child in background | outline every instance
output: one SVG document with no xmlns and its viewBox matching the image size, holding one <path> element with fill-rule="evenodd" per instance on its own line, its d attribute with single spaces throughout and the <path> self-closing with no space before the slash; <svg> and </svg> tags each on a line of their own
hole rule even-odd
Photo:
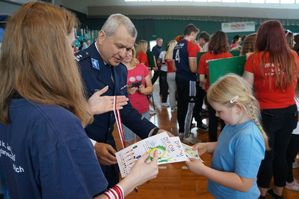
<svg viewBox="0 0 299 199">
<path fill-rule="evenodd" d="M 293 130 L 292 136 L 289 143 L 287 151 L 287 160 L 288 172 L 286 184 L 285 188 L 291 190 L 295 191 L 299 191 L 299 184 L 297 180 L 293 178 L 293 166 L 292 168 L 293 162 L 294 162 L 299 151 L 299 126 L 297 122 L 297 128 Z M 297 83 L 295 100 L 297 107 L 298 111 L 299 109 L 299 90 L 298 83 Z"/>
<path fill-rule="evenodd" d="M 135 57 L 136 53 L 134 48 L 129 50 L 125 59 L 123 63 L 128 69 L 128 74 L 127 83 L 128 87 L 129 99 L 133 107 L 146 119 L 150 119 L 149 108 L 149 103 L 147 95 L 149 95 L 153 92 L 153 88 L 151 80 L 151 76 L 149 70 L 144 64 L 139 62 Z M 136 135 L 128 128 L 124 125 L 124 137 L 126 145 L 127 146 L 136 142 Z"/>
<path fill-rule="evenodd" d="M 219 137 L 218 142 L 199 143 L 194 145 L 194 149 L 198 150 L 199 154 L 208 153 L 213 153 L 211 168 L 204 165 L 201 161 L 193 160 L 187 162 L 188 167 L 195 173 L 205 176 L 209 179 L 208 187 L 209 191 L 215 198 L 246 199 L 258 198 L 260 194 L 256 182 L 257 173 L 261 162 L 264 157 L 265 149 L 267 145 L 267 138 L 259 122 L 259 113 L 258 102 L 252 94 L 251 88 L 248 83 L 239 76 L 230 74 L 223 77 L 213 84 L 209 89 L 207 95 L 208 101 L 215 110 L 217 114 L 226 124 Z"/>
</svg>

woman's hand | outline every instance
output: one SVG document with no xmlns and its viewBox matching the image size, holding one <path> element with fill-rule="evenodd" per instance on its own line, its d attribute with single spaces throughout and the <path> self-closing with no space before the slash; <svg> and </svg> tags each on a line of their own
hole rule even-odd
<svg viewBox="0 0 299 199">
<path fill-rule="evenodd" d="M 150 154 L 147 153 L 143 155 L 140 159 L 136 161 L 128 176 L 122 180 L 119 184 L 120 185 L 124 188 L 125 194 L 126 195 L 132 191 L 135 187 L 140 185 L 148 181 L 149 180 L 156 178 L 158 174 L 158 152 L 154 150 L 154 153 L 150 155 L 154 158 L 150 162 L 149 159 Z"/>
<path fill-rule="evenodd" d="M 138 160 L 137 160 L 135 164 L 131 170 L 128 177 L 130 176 L 131 178 L 135 179 L 137 184 L 135 185 L 137 186 L 142 184 L 149 180 L 156 178 L 158 174 L 158 163 L 157 165 L 158 159 L 158 153 L 156 149 L 152 154 L 145 154 Z M 151 162 L 149 159 L 151 155 L 152 159 Z"/>
<path fill-rule="evenodd" d="M 147 91 L 145 87 L 143 87 L 145 86 L 141 84 L 139 87 L 138 91 L 142 94 L 146 94 Z"/>
</svg>

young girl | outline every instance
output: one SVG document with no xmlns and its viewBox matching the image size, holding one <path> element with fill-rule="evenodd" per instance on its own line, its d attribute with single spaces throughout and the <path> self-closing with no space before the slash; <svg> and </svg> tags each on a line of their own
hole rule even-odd
<svg viewBox="0 0 299 199">
<path fill-rule="evenodd" d="M 132 105 L 144 118 L 148 119 L 150 118 L 149 109 L 149 102 L 147 96 L 153 92 L 153 88 L 151 80 L 151 76 L 149 71 L 147 67 L 143 64 L 138 62 L 138 61 L 135 57 L 135 49 L 133 48 L 128 52 L 124 62 L 128 70 L 128 76 L 127 81 L 128 87 L 129 99 Z M 130 145 L 136 141 L 136 136 L 131 130 L 124 126 L 124 131 L 125 135 L 124 136 L 126 145 Z"/>
<path fill-rule="evenodd" d="M 207 96 L 208 101 L 215 110 L 217 114 L 226 124 L 217 142 L 200 143 L 195 145 L 194 149 L 198 150 L 200 155 L 206 152 L 213 153 L 211 168 L 204 165 L 201 161 L 193 160 L 187 162 L 188 167 L 195 173 L 205 176 L 209 179 L 208 188 L 215 198 L 246 199 L 258 198 L 260 194 L 256 182 L 257 173 L 261 162 L 264 157 L 265 149 L 267 138 L 259 122 L 259 110 L 257 101 L 252 94 L 250 86 L 239 76 L 230 74 L 223 77 L 213 84 L 208 91 Z"/>
</svg>

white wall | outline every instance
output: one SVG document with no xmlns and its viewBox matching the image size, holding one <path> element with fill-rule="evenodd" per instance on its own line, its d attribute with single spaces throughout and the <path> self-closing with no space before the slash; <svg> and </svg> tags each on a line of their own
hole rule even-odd
<svg viewBox="0 0 299 199">
<path fill-rule="evenodd" d="M 181 16 L 179 15 L 188 16 L 213 16 L 236 17 L 270 18 L 289 19 L 299 19 L 299 4 L 295 5 L 263 4 L 235 3 L 231 4 L 215 3 L 197 3 L 191 4 L 187 2 L 180 2 L 178 7 L 175 2 L 153 2 L 149 4 L 148 2 L 124 2 L 124 0 L 62 0 L 63 5 L 73 9 L 87 14 L 94 17 L 98 16 L 107 15 L 118 12 L 129 15 L 165 15 L 174 16 L 172 15 Z"/>
</svg>

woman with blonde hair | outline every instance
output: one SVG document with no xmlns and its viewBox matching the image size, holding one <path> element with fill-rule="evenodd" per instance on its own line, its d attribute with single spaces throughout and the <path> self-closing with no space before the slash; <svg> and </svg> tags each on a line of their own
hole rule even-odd
<svg viewBox="0 0 299 199">
<path fill-rule="evenodd" d="M 44 198 L 97 198 L 101 199 L 110 198 L 121 199 L 137 186 L 157 175 L 157 154 L 154 161 L 150 163 L 145 163 L 147 155 L 143 156 L 136 164 L 129 176 L 107 191 L 107 181 L 103 174 L 93 149 L 92 145 L 83 128 L 93 120 L 89 105 L 85 98 L 78 68 L 75 62 L 71 45 L 74 35 L 73 31 L 77 21 L 73 14 L 66 10 L 49 4 L 38 2 L 31 2 L 23 5 L 9 20 L 7 24 L 0 59 L 0 150 L 4 152 L 0 157 L 0 169 L 3 174 L 11 198 L 37 199 Z M 138 175 L 142 170 L 142 176 Z"/>
<path fill-rule="evenodd" d="M 149 67 L 149 63 L 148 58 L 146 53 L 148 49 L 148 42 L 145 40 L 140 40 L 137 45 L 137 46 L 136 50 L 137 54 L 136 56 L 139 62 L 144 64 L 145 66 Z"/>
<path fill-rule="evenodd" d="M 151 80 L 151 76 L 149 70 L 145 65 L 141 63 L 135 58 L 136 54 L 134 47 L 128 51 L 123 63 L 127 68 L 128 72 L 127 79 L 129 98 L 131 104 L 142 116 L 142 118 L 150 119 L 149 108 L 149 101 L 147 96 L 153 93 L 153 88 Z M 136 142 L 136 135 L 128 128 L 124 125 L 124 138 L 127 146 L 135 142 Z"/>
</svg>

